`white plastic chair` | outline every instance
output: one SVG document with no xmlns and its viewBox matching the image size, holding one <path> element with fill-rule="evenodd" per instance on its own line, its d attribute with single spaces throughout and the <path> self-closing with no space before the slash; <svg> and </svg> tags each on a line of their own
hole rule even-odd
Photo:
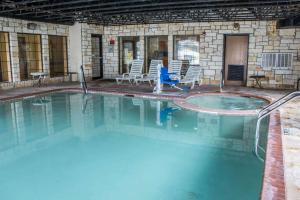
<svg viewBox="0 0 300 200">
<path fill-rule="evenodd" d="M 156 81 L 158 77 L 157 70 L 157 66 L 159 65 L 163 65 L 163 61 L 161 60 L 151 60 L 150 67 L 149 65 L 149 70 L 148 74 L 143 74 L 141 78 L 137 78 L 136 80 L 137 84 L 139 81 L 142 82 L 149 82 L 150 86 L 152 85 L 151 82 L 152 81 Z"/>
<path fill-rule="evenodd" d="M 125 80 L 129 81 L 129 83 L 133 83 L 131 81 L 137 82 L 136 81 L 137 79 L 141 77 L 142 77 L 143 60 L 133 60 L 132 63 L 131 68 L 129 73 L 124 73 L 122 76 L 116 77 L 116 81 L 118 85 L 119 84 L 123 82 Z"/>
<path fill-rule="evenodd" d="M 168 68 L 168 72 L 171 73 L 176 73 L 171 75 L 170 74 L 170 78 L 179 80 L 181 79 L 181 75 L 182 61 L 180 60 L 171 60 Z"/>
<path fill-rule="evenodd" d="M 191 87 L 192 90 L 194 87 L 196 82 L 198 82 L 200 86 L 200 76 L 201 70 L 200 65 L 190 65 L 185 76 L 179 81 L 179 83 L 184 84 L 189 84 L 193 85 Z"/>
</svg>

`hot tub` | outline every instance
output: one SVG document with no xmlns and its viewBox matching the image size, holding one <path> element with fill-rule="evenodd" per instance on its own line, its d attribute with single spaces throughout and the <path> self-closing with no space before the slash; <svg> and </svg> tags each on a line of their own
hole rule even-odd
<svg viewBox="0 0 300 200">
<path fill-rule="evenodd" d="M 269 100 L 264 98 L 251 95 L 235 93 L 203 93 L 199 94 L 193 95 L 183 100 L 176 100 L 175 103 L 184 108 L 199 111 L 212 113 L 229 114 L 245 115 L 250 114 L 256 114 L 258 110 L 265 106 L 269 103 Z"/>
</svg>

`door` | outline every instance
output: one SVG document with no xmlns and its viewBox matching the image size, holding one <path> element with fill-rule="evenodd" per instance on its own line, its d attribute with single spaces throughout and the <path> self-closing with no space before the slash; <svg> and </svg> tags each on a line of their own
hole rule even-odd
<svg viewBox="0 0 300 200">
<path fill-rule="evenodd" d="M 19 62 L 20 74 L 20 78 L 21 80 L 25 80 L 28 79 L 29 75 L 28 70 L 27 60 L 26 43 L 25 37 L 18 37 L 19 56 Z"/>
<path fill-rule="evenodd" d="M 150 71 L 148 70 L 149 67 L 152 59 L 157 60 L 162 60 L 164 66 L 168 66 L 168 36 L 150 36 L 146 37 L 146 59 L 147 67 L 146 65 L 147 70 L 146 72 Z"/>
<path fill-rule="evenodd" d="M 102 48 L 102 36 L 98 35 L 92 35 L 92 75 L 93 79 L 102 78 L 103 78 L 103 65 Z"/>
<path fill-rule="evenodd" d="M 122 56 L 122 72 L 124 73 L 128 73 L 129 71 L 129 66 L 134 58 L 136 57 L 135 54 L 135 42 L 133 41 L 123 41 L 122 47 L 123 45 Z"/>
<path fill-rule="evenodd" d="M 248 54 L 248 46 L 249 36 L 247 35 L 225 35 L 225 42 L 224 49 L 225 47 L 224 53 L 225 51 L 224 72 L 224 77 L 225 85 L 230 85 L 241 86 L 246 85 L 247 70 Z"/>
</svg>

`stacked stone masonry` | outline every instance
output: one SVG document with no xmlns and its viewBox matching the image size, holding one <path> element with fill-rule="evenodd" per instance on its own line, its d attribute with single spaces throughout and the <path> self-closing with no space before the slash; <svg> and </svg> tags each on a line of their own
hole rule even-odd
<svg viewBox="0 0 300 200">
<path fill-rule="evenodd" d="M 274 88 L 294 88 L 297 80 L 300 76 L 300 59 L 299 55 L 300 47 L 300 28 L 283 29 L 277 30 L 273 27 L 277 25 L 272 21 L 240 21 L 240 30 L 234 30 L 233 25 L 234 22 L 187 23 L 154 24 L 142 25 L 112 26 L 104 27 L 104 51 L 104 76 L 107 78 L 114 78 L 118 73 L 118 44 L 114 44 L 113 51 L 108 52 L 107 49 L 109 45 L 109 39 L 114 39 L 117 41 L 118 36 L 140 36 L 140 40 L 144 40 L 144 36 L 159 35 L 168 35 L 168 52 L 169 62 L 173 57 L 173 35 L 200 35 L 200 64 L 204 71 L 204 84 L 218 84 L 220 80 L 220 73 L 223 66 L 224 34 L 245 34 L 249 35 L 248 66 L 248 71 L 247 86 L 252 86 L 254 80 L 248 77 L 252 75 L 265 75 L 267 78 L 262 83 L 265 87 Z M 280 69 L 265 69 L 261 67 L 261 61 L 262 53 L 293 53 L 293 68 L 284 70 Z"/>
<path fill-rule="evenodd" d="M 240 27 L 237 31 L 233 29 L 233 22 L 206 22 L 155 24 L 132 25 L 116 26 L 105 26 L 86 24 L 81 24 L 81 32 L 75 33 L 81 35 L 81 53 L 82 61 L 87 77 L 92 77 L 92 53 L 91 34 L 102 35 L 103 59 L 103 66 L 104 78 L 109 79 L 116 77 L 119 73 L 119 50 L 118 37 L 123 36 L 138 36 L 140 40 L 141 57 L 144 58 L 145 51 L 144 46 L 146 36 L 159 36 L 164 35 L 168 36 L 168 57 L 169 61 L 173 59 L 173 39 L 174 35 L 199 35 L 200 39 L 200 64 L 203 69 L 203 84 L 218 84 L 220 80 L 220 72 L 223 67 L 224 35 L 229 34 L 245 34 L 249 35 L 249 40 L 247 82 L 247 86 L 253 86 L 253 80 L 248 76 L 260 74 L 267 77 L 262 83 L 264 87 L 273 88 L 295 88 L 297 80 L 300 76 L 300 28 L 281 29 L 277 30 L 275 21 L 239 21 Z M 29 21 L 5 18 L 0 18 L 0 31 L 9 32 L 12 74 L 13 85 L 25 86 L 29 84 L 28 81 L 21 82 L 19 78 L 19 67 L 18 50 L 17 33 L 29 33 L 42 35 L 42 49 L 43 71 L 49 71 L 49 62 L 48 35 L 54 35 L 69 36 L 69 26 L 54 24 L 35 22 L 39 27 L 35 30 L 30 30 L 26 28 Z M 288 69 L 279 69 L 261 68 L 261 62 L 262 53 L 271 53 L 293 53 L 293 67 Z M 79 66 L 71 66 L 69 61 L 69 71 L 78 71 Z M 0 87 L 5 87 L 12 84 L 12 83 L 0 83 Z M 115 44 L 110 44 L 111 39 L 115 41 Z M 73 50 L 68 48 L 68 55 Z"/>
<path fill-rule="evenodd" d="M 41 34 L 42 55 L 43 71 L 45 72 L 49 72 L 49 58 L 48 39 L 48 35 L 68 36 L 69 32 L 69 27 L 64 25 L 46 23 L 36 22 L 29 21 L 16 19 L 6 18 L 0 17 L 0 32 L 5 32 L 9 33 L 9 41 L 11 61 L 12 74 L 11 74 L 13 82 L 5 83 L 0 83 L 0 88 L 23 87 L 29 86 L 33 84 L 33 81 L 30 80 L 26 81 L 20 81 L 19 58 L 18 40 L 17 35 L 18 33 L 35 34 Z M 36 30 L 31 30 L 27 28 L 27 23 L 33 23 L 37 24 Z M 54 78 L 50 81 L 61 80 L 61 78 Z M 69 55 L 69 49 L 68 52 Z"/>
</svg>

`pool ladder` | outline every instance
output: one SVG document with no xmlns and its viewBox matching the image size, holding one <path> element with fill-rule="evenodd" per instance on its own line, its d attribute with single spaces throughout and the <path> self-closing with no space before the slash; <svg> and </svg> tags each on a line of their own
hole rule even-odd
<svg viewBox="0 0 300 200">
<path fill-rule="evenodd" d="M 261 120 L 268 116 L 274 111 L 278 108 L 285 104 L 291 100 L 295 98 L 300 97 L 300 91 L 295 91 L 290 93 L 289 93 L 275 101 L 270 104 L 259 111 L 258 115 L 257 126 L 256 124 L 255 142 L 255 153 L 258 158 L 262 161 L 264 161 L 264 159 L 258 154 L 258 150 L 260 150 L 265 153 L 265 151 L 259 144 L 259 139 L 260 137 L 259 132 L 260 128 Z"/>
<path fill-rule="evenodd" d="M 220 82 L 219 87 L 221 93 L 223 91 L 224 83 L 224 73 L 223 68 L 220 73 Z"/>
<path fill-rule="evenodd" d="M 81 87 L 83 90 L 84 94 L 87 94 L 88 90 L 86 81 L 84 72 L 83 67 L 81 64 L 80 69 L 80 73 L 81 71 L 80 75 L 81 75 L 80 81 Z"/>
</svg>

